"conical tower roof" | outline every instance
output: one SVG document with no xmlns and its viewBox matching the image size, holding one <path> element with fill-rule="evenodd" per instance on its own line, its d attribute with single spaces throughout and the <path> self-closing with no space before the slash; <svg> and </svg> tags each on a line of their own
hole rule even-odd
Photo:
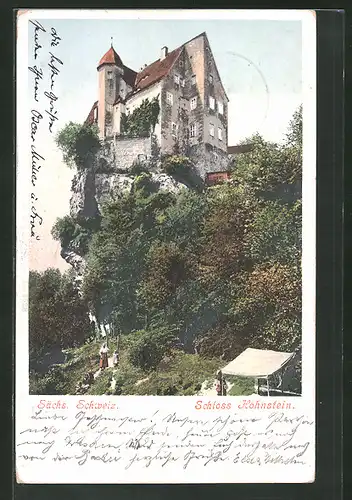
<svg viewBox="0 0 352 500">
<path fill-rule="evenodd" d="M 100 60 L 98 66 L 97 70 L 98 69 L 103 65 L 105 64 L 114 65 L 122 67 L 123 65 L 121 58 L 119 56 L 114 49 L 112 45 L 110 48 L 104 55 Z"/>
</svg>

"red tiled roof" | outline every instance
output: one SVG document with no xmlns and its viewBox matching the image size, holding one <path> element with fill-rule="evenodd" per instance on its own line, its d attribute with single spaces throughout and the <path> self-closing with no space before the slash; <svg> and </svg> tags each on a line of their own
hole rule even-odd
<svg viewBox="0 0 352 500">
<path fill-rule="evenodd" d="M 138 73 L 136 78 L 135 85 L 135 90 L 142 90 L 148 87 L 157 82 L 167 75 L 173 65 L 180 54 L 182 50 L 183 46 L 182 46 L 170 52 L 163 60 L 159 59 L 148 66 Z"/>
<path fill-rule="evenodd" d="M 98 109 L 98 101 L 96 101 L 93 105 L 90 112 L 89 113 L 87 119 L 85 120 L 85 124 L 87 124 L 92 125 L 95 121 L 94 116 L 94 112 L 97 107 Z"/>
<path fill-rule="evenodd" d="M 121 59 L 112 46 L 110 48 L 101 59 L 98 64 L 98 68 L 104 64 L 114 64 L 119 66 L 123 66 L 122 60 Z"/>
</svg>

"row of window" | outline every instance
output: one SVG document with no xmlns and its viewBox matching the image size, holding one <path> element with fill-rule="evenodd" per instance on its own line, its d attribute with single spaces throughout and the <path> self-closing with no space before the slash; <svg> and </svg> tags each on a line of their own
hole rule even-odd
<svg viewBox="0 0 352 500">
<path fill-rule="evenodd" d="M 194 123 L 190 125 L 190 137 L 196 137 L 197 131 L 197 125 L 198 124 Z M 213 124 L 209 124 L 209 132 L 211 137 L 215 137 L 215 128 Z M 176 123 L 172 123 L 172 135 L 176 136 L 177 132 L 177 125 Z M 223 133 L 222 129 L 218 126 L 218 138 L 221 142 L 223 139 Z"/>
<path fill-rule="evenodd" d="M 190 99 L 190 109 L 192 110 L 196 109 L 197 105 L 197 96 L 194 97 Z M 217 101 L 217 109 L 220 115 L 224 113 L 224 106 L 222 102 L 221 101 Z M 166 95 L 166 100 L 168 104 L 173 105 L 173 95 L 171 92 L 167 92 Z M 213 110 L 215 110 L 215 98 L 211 96 L 209 96 L 209 108 Z"/>
</svg>

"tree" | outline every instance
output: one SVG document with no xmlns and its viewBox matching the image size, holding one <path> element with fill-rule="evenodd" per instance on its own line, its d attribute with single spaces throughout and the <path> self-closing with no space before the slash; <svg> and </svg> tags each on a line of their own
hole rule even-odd
<svg viewBox="0 0 352 500">
<path fill-rule="evenodd" d="M 41 273 L 31 271 L 29 277 L 29 343 L 30 361 L 32 365 L 39 360 L 43 353 L 54 347 L 61 348 L 74 347 L 82 344 L 89 333 L 90 325 L 87 306 L 79 296 L 71 273 L 62 275 L 58 269 L 49 269 Z"/>
<path fill-rule="evenodd" d="M 63 154 L 63 159 L 66 165 L 70 168 L 78 167 L 78 169 L 87 168 L 91 165 L 97 152 L 100 148 L 101 144 L 98 135 L 98 128 L 96 125 L 82 124 L 70 122 L 56 135 L 55 142 Z"/>
<path fill-rule="evenodd" d="M 152 325 L 150 329 L 134 332 L 129 337 L 129 360 L 136 366 L 145 370 L 155 369 L 162 359 L 167 355 L 171 353 L 172 349 L 176 348 L 178 343 L 178 336 L 175 327 L 172 325 Z"/>
</svg>

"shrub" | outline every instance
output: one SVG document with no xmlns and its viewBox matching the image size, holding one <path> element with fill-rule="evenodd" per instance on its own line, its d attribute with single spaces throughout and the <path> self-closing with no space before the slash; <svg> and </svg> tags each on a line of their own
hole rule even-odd
<svg viewBox="0 0 352 500">
<path fill-rule="evenodd" d="M 129 114 L 122 114 L 121 119 L 121 134 L 130 137 L 148 137 L 153 132 L 158 121 L 159 114 L 160 112 L 159 97 L 157 96 L 149 101 L 149 99 L 144 99 L 139 107 L 133 110 L 133 112 Z"/>
<path fill-rule="evenodd" d="M 89 167 L 90 162 L 100 148 L 101 144 L 98 135 L 98 129 L 96 125 L 80 124 L 70 122 L 56 135 L 55 142 L 63 154 L 63 159 L 66 165 L 71 168 L 75 166 L 79 169 Z"/>
<path fill-rule="evenodd" d="M 177 344 L 178 338 L 173 327 L 167 326 L 160 326 L 147 330 L 143 330 L 135 332 L 129 336 L 129 342 L 130 346 L 129 351 L 129 360 L 131 363 L 144 370 L 149 370 L 155 368 L 160 362 L 164 356 L 171 352 L 172 348 Z"/>
<path fill-rule="evenodd" d="M 137 176 L 135 179 L 133 186 L 134 191 L 139 193 L 140 194 L 144 197 L 146 197 L 158 191 L 158 184 L 152 180 L 151 174 L 147 172 L 148 173 L 144 172 Z"/>
</svg>

